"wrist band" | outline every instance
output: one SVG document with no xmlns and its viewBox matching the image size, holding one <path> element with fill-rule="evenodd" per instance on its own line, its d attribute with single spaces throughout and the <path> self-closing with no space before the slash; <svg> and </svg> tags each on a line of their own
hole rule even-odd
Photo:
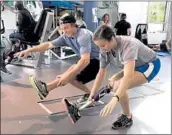
<svg viewBox="0 0 172 135">
<path fill-rule="evenodd" d="M 119 97 L 120 96 L 116 95 L 112 97 L 116 97 L 119 102 Z"/>
</svg>

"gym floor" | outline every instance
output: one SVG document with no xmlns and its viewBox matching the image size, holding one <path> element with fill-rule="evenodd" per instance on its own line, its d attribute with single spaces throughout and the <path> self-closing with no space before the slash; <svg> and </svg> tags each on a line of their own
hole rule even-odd
<svg viewBox="0 0 172 135">
<path fill-rule="evenodd" d="M 162 64 L 161 70 L 159 74 L 150 84 L 146 84 L 128 91 L 130 98 L 130 105 L 133 116 L 134 121 L 133 126 L 127 129 L 115 130 L 111 130 L 111 124 L 114 122 L 121 110 L 120 106 L 118 105 L 111 115 L 105 118 L 99 117 L 99 113 L 103 106 L 99 106 L 92 108 L 86 110 L 81 112 L 82 117 L 74 126 L 70 121 L 66 114 L 64 113 L 52 116 L 51 116 L 36 102 L 40 100 L 39 99 L 29 83 L 28 78 L 29 75 L 35 75 L 39 79 L 47 82 L 52 80 L 59 74 L 65 71 L 71 64 L 75 63 L 76 58 L 72 58 L 64 61 L 62 60 L 52 60 L 50 65 L 43 65 L 43 69 L 39 70 L 9 65 L 7 67 L 13 74 L 8 77 L 10 80 L 5 82 L 1 84 L 1 133 L 4 134 L 72 134 L 147 134 L 167 134 L 171 133 L 171 65 L 171 59 L 170 55 L 165 57 L 160 57 Z M 58 98 L 83 94 L 84 93 L 69 85 L 62 87 L 56 89 L 49 94 L 46 100 Z M 56 103 L 48 105 L 49 104 L 45 104 L 46 107 L 53 112 L 63 111 L 62 105 L 56 102 Z M 107 103 L 110 99 L 110 95 L 108 95 L 101 100 Z M 88 84 L 91 88 L 93 82 Z M 114 72 L 116 72 L 115 68 L 113 68 Z"/>
</svg>

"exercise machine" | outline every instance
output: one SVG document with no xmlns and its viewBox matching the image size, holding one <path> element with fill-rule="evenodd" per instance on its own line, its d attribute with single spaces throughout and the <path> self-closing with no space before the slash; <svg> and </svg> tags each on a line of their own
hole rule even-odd
<svg viewBox="0 0 172 135">
<path fill-rule="evenodd" d="M 48 58 L 51 59 L 53 55 L 58 59 L 63 60 L 69 58 L 77 56 L 76 55 L 70 47 L 65 46 L 62 46 L 58 47 L 52 50 L 48 50 L 47 55 L 48 53 Z"/>
<path fill-rule="evenodd" d="M 147 35 L 148 31 L 148 24 L 138 24 L 136 28 L 135 37 L 136 38 L 140 40 L 140 41 L 146 45 L 148 45 L 148 33 Z"/>
<path fill-rule="evenodd" d="M 37 24 L 34 31 L 34 35 L 37 36 L 37 41 L 33 42 L 25 41 L 18 40 L 18 42 L 20 46 L 27 46 L 32 47 L 36 45 L 38 45 L 43 42 L 48 41 L 48 37 L 52 26 L 53 16 L 55 15 L 51 12 L 52 11 L 48 9 L 44 9 L 42 12 L 38 22 L 37 23 Z M 40 53 L 38 52 L 34 54 L 34 58 L 31 59 L 25 58 L 21 60 L 17 60 L 16 62 L 15 58 L 10 64 L 21 66 L 23 66 L 33 68 L 40 69 L 44 59 L 44 53 Z"/>
</svg>

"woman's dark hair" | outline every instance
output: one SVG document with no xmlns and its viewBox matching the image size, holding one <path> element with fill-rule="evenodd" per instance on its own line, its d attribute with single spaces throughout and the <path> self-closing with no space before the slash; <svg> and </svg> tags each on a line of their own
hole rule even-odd
<svg viewBox="0 0 172 135">
<path fill-rule="evenodd" d="M 102 25 L 100 26 L 96 29 L 96 30 L 93 35 L 93 39 L 94 41 L 97 40 L 104 40 L 109 41 L 113 38 L 111 37 L 115 37 L 115 32 L 114 34 L 113 28 L 110 27 L 106 25 Z"/>
</svg>

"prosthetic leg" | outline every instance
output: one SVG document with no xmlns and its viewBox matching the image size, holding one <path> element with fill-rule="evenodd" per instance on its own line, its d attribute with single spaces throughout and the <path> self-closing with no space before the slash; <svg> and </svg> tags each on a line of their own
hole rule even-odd
<svg viewBox="0 0 172 135">
<path fill-rule="evenodd" d="M 76 107 L 78 106 L 75 104 L 70 103 L 67 99 L 63 98 L 65 99 L 62 99 L 62 103 L 66 112 L 67 112 L 70 119 L 73 124 L 74 124 L 81 118 L 80 111 L 84 109 L 93 103 L 91 101 L 87 101 L 87 103 L 86 103 L 80 107 Z M 108 86 L 106 86 L 102 88 L 95 94 L 94 98 L 93 96 L 94 102 L 97 102 L 98 101 L 107 94 L 109 94 L 111 91 L 112 89 Z"/>
</svg>

